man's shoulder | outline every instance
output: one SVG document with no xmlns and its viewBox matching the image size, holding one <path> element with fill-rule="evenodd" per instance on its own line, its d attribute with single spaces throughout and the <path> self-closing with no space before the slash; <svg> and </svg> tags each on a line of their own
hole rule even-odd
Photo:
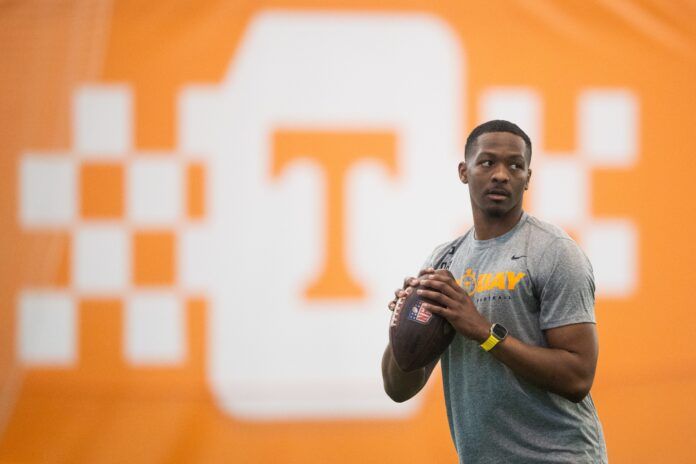
<svg viewBox="0 0 696 464">
<path fill-rule="evenodd" d="M 451 247 L 455 245 L 459 248 L 461 244 L 467 237 L 471 232 L 474 228 L 470 228 L 468 231 L 461 235 L 445 242 L 438 244 L 432 251 L 428 259 L 423 267 L 434 266 L 435 262 L 445 254 Z"/>
<path fill-rule="evenodd" d="M 535 251 L 538 259 L 531 262 L 543 267 L 550 266 L 557 270 L 556 264 L 560 262 L 564 266 L 591 267 L 589 260 L 582 249 L 569 234 L 559 227 L 539 219 L 530 215 L 527 219 L 527 225 L 529 228 L 529 245 L 530 251 Z"/>
<path fill-rule="evenodd" d="M 533 237 L 536 243 L 542 242 L 547 244 L 558 241 L 558 239 L 565 240 L 572 240 L 572 238 L 560 227 L 540 219 L 534 216 L 527 214 L 527 218 L 525 224 L 525 226 Z"/>
</svg>

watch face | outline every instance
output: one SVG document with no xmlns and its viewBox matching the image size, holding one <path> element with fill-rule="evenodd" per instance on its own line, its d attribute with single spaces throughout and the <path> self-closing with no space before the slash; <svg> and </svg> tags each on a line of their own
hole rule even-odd
<svg viewBox="0 0 696 464">
<path fill-rule="evenodd" d="M 492 332 L 494 336 L 500 340 L 501 340 L 506 337 L 506 336 L 508 332 L 506 328 L 499 324 L 495 324 L 492 329 Z"/>
</svg>

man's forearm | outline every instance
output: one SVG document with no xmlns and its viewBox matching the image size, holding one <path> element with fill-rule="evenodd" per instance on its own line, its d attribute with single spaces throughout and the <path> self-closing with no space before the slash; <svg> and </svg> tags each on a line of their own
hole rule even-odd
<svg viewBox="0 0 696 464">
<path fill-rule="evenodd" d="M 408 372 L 405 372 L 400 369 L 393 357 L 391 346 L 388 344 L 383 355 L 382 362 L 382 373 L 385 391 L 395 402 L 403 402 L 413 397 L 423 388 L 436 364 L 437 360 L 423 368 Z"/>
<path fill-rule="evenodd" d="M 493 348 L 491 354 L 506 365 L 518 376 L 539 387 L 562 396 L 571 401 L 579 402 L 587 395 L 593 382 L 598 352 L 598 345 L 595 325 L 591 322 L 579 322 L 548 329 L 544 331 L 548 348 L 530 345 L 510 336 Z M 479 312 L 468 294 L 460 286 L 449 271 L 438 270 L 419 279 L 420 286 L 425 287 L 417 290 L 417 294 L 433 302 L 424 303 L 422 307 L 435 314 L 445 317 L 460 334 L 466 338 L 482 343 L 487 337 L 492 323 Z"/>
<path fill-rule="evenodd" d="M 511 369 L 516 375 L 540 388 L 554 393 L 574 402 L 579 402 L 589 393 L 594 377 L 594 363 L 588 364 L 580 354 L 558 348 L 549 348 L 529 345 L 513 337 L 509 337 L 490 351 L 493 356 Z"/>
</svg>

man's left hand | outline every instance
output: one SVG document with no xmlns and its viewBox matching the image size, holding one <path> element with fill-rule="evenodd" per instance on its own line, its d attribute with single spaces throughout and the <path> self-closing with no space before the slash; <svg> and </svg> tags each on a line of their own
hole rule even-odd
<svg viewBox="0 0 696 464">
<path fill-rule="evenodd" d="M 418 277 L 420 285 L 428 288 L 417 290 L 419 295 L 435 303 L 426 303 L 422 306 L 433 314 L 437 314 L 447 319 L 454 328 L 465 337 L 482 343 L 489 337 L 491 324 L 476 308 L 473 302 L 465 290 L 460 287 L 449 270 L 438 269 Z"/>
</svg>

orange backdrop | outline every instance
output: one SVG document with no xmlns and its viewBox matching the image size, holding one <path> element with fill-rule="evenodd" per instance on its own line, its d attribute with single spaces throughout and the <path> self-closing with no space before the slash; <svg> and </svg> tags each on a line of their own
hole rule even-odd
<svg viewBox="0 0 696 464">
<path fill-rule="evenodd" d="M 17 360 L 17 300 L 24 287 L 61 288 L 71 285 L 71 235 L 64 230 L 22 228 L 19 217 L 20 157 L 27 152 L 65 152 L 71 145 L 71 97 L 80 84 L 127 84 L 133 95 L 133 146 L 140 151 L 169 151 L 176 145 L 177 94 L 185 85 L 218 83 L 224 76 L 253 17 L 265 10 L 353 13 L 428 13 L 449 26 L 467 56 L 462 134 L 471 129 L 480 118 L 478 101 L 487 88 L 531 88 L 544 100 L 543 139 L 536 142 L 550 153 L 574 151 L 577 141 L 574 105 L 579 92 L 585 87 L 630 89 L 640 103 L 637 163 L 626 169 L 593 169 L 590 174 L 589 211 L 594 218 L 629 217 L 638 231 L 636 287 L 628 298 L 599 297 L 596 305 L 601 351 L 593 394 L 604 428 L 611 461 L 621 463 L 692 462 L 692 434 L 696 426 L 696 353 L 690 335 L 696 332 L 691 292 L 696 248 L 692 244 L 695 193 L 690 169 L 696 166 L 688 137 L 696 123 L 696 3 L 649 0 L 432 2 L 415 0 L 357 1 L 248 1 L 6 2 L 0 6 L 0 173 L 0 462 L 291 462 L 314 463 L 393 462 L 436 463 L 456 461 L 446 422 L 439 379 L 434 380 L 417 412 L 405 419 L 352 418 L 252 421 L 222 413 L 205 378 L 209 303 L 205 295 L 186 294 L 184 307 L 187 354 L 183 362 L 164 367 L 132 366 L 120 352 L 124 332 L 123 303 L 119 295 L 80 298 L 78 306 L 77 363 L 68 367 L 27 365 Z M 79 218 L 119 218 L 125 211 L 121 165 L 102 161 L 81 166 Z M 173 286 L 172 264 L 177 258 L 170 231 L 156 228 L 134 234 L 132 252 L 135 284 Z M 205 186 L 210 173 L 196 161 L 185 168 L 187 200 L 183 215 L 191 221 L 206 214 Z M 379 142 L 388 167 L 391 142 L 388 135 Z M 317 292 L 338 291 L 330 277 Z M 330 263 L 328 273 L 344 271 L 341 263 Z M 425 243 L 423 257 L 434 243 Z"/>
</svg>

